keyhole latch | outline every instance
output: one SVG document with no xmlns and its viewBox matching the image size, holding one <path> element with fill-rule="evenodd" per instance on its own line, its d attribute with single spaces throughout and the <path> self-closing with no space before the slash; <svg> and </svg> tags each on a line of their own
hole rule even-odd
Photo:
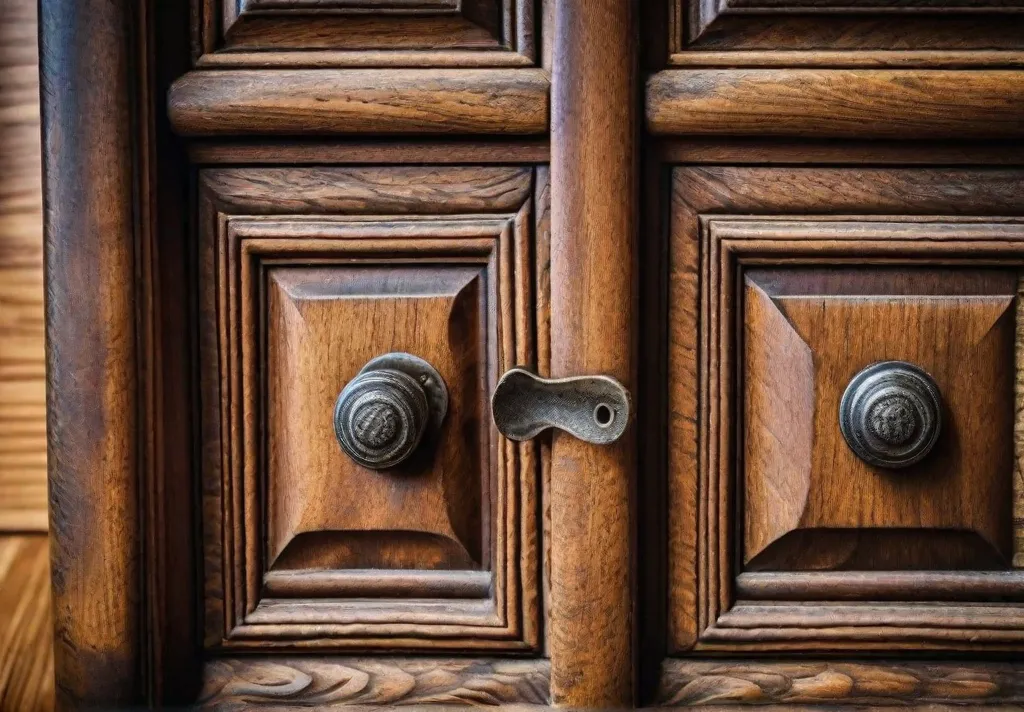
<svg viewBox="0 0 1024 712">
<path fill-rule="evenodd" d="M 630 415 L 630 401 L 628 392 L 616 379 L 601 375 L 548 379 L 540 377 L 523 368 L 513 368 L 504 374 L 496 387 L 491 401 L 492 417 L 499 431 L 507 438 L 517 441 L 529 440 L 548 428 L 558 428 L 586 442 L 597 444 L 610 444 L 619 439 L 625 431 Z"/>
</svg>

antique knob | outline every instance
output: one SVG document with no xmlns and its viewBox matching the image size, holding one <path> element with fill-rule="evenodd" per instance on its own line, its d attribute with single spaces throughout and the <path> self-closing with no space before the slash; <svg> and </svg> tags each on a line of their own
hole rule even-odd
<svg viewBox="0 0 1024 712">
<path fill-rule="evenodd" d="M 356 377 L 347 384 L 338 396 L 334 414 L 335 434 L 344 452 L 360 465 L 375 470 L 391 468 L 406 460 L 416 449 L 429 431 L 438 431 L 447 411 L 448 401 L 447 389 L 439 373 L 427 361 L 406 353 L 390 353 L 373 359 L 364 366 Z"/>
<path fill-rule="evenodd" d="M 903 361 L 887 361 L 873 364 L 856 374 L 847 387 L 840 404 L 840 427 L 849 447 L 866 463 L 887 468 L 903 468 L 918 462 L 930 452 L 939 437 L 942 421 L 941 394 L 933 379 L 919 367 Z"/>
<path fill-rule="evenodd" d="M 558 428 L 584 441 L 596 444 L 609 444 L 619 439 L 626 429 L 630 414 L 630 403 L 628 392 L 616 379 L 602 375 L 550 379 L 542 378 L 523 368 L 513 368 L 502 376 L 494 392 L 491 405 L 493 421 L 500 432 L 507 438 L 518 441 L 529 440 L 547 428 Z"/>
</svg>

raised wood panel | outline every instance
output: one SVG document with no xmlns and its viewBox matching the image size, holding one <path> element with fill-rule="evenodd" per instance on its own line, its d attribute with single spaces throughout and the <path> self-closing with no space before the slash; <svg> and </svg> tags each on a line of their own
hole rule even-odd
<svg viewBox="0 0 1024 712">
<path fill-rule="evenodd" d="M 745 571 L 818 570 L 877 570 L 884 571 L 1005 568 L 1011 561 L 1012 441 L 1012 391 L 1017 274 L 1011 271 L 961 270 L 806 268 L 758 269 L 743 269 L 742 303 L 731 306 L 742 313 L 742 353 L 736 357 L 745 394 L 739 413 L 744 531 L 742 565 Z M 850 450 L 837 427 L 837 415 L 845 386 L 862 367 L 884 360 L 905 360 L 922 368 L 936 380 L 946 408 L 939 444 L 923 462 L 897 472 L 869 466 Z M 785 239 L 771 224 L 741 224 L 740 230 Z M 715 221 L 714 239 L 728 239 L 729 224 Z"/>
<path fill-rule="evenodd" d="M 535 2 L 529 0 L 304 0 L 194 0 L 195 10 L 196 63 L 200 66 L 296 67 L 389 66 L 530 66 L 536 62 Z"/>
<path fill-rule="evenodd" d="M 803 0 L 667 0 L 667 50 L 669 66 L 920 66 L 1020 66 L 1024 60 L 1020 3 L 1013 0 Z"/>
<path fill-rule="evenodd" d="M 407 168 L 210 169 L 201 172 L 200 274 L 204 521 L 206 644 L 215 648 L 277 647 L 534 650 L 540 639 L 539 450 L 499 439 L 489 419 L 489 394 L 501 372 L 514 364 L 536 364 L 533 236 L 546 220 L 546 210 L 534 210 L 535 185 L 545 179 L 530 168 L 419 167 Z M 409 351 L 437 367 L 449 390 L 449 410 L 440 432 L 407 462 L 385 471 L 370 471 L 347 459 L 336 442 L 331 416 L 338 393 L 369 359 L 393 351 Z"/>
<path fill-rule="evenodd" d="M 1024 576 L 1013 568 L 1015 527 L 1009 508 L 1020 495 L 1011 454 L 1017 282 L 1024 266 L 1024 229 L 1015 197 L 1024 181 L 1014 170 L 692 166 L 673 171 L 667 318 L 669 345 L 668 651 L 890 650 L 907 649 L 986 650 L 1020 648 L 1024 642 L 1020 604 L 1009 603 L 1005 593 L 1024 584 Z M 943 382 L 951 417 L 946 447 L 902 481 L 865 469 L 845 451 L 833 401 L 861 360 L 923 358 Z M 827 521 L 834 534 L 819 531 L 769 562 L 770 539 Z M 972 528 L 983 533 L 985 555 L 956 553 L 956 539 Z M 896 540 L 871 543 L 881 524 Z M 957 532 L 953 537 L 934 530 L 938 521 Z M 914 528 L 933 528 L 914 545 Z M 986 392 L 1005 396 L 977 398 L 974 384 Z"/>
<path fill-rule="evenodd" d="M 0 6 L 0 531 L 46 530 L 47 524 L 46 445 L 42 244 L 42 215 L 38 67 L 36 25 L 36 3 L 31 0 L 12 0 Z"/>
</svg>

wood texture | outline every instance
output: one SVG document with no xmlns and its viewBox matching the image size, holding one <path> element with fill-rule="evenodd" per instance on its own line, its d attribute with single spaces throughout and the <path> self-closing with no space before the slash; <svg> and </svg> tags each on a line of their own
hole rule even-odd
<svg viewBox="0 0 1024 712">
<path fill-rule="evenodd" d="M 0 7 L 0 424 L 0 531 L 45 531 L 47 525 L 44 325 L 43 321 L 42 208 L 36 17 L 36 3 L 31 0 L 11 0 Z"/>
<path fill-rule="evenodd" d="M 534 174 L 531 168 L 434 166 L 411 168 L 210 169 L 201 174 L 200 310 L 203 425 L 208 450 L 203 469 L 206 566 L 206 642 L 208 647 L 341 647 L 399 649 L 535 649 L 539 640 L 538 453 L 534 448 L 500 441 L 489 419 L 487 395 L 501 372 L 517 363 L 533 363 L 532 251 Z M 412 352 L 434 364 L 449 388 L 449 411 L 439 434 L 399 467 L 377 473 L 354 464 L 337 446 L 331 418 L 337 393 L 371 358 L 393 351 Z M 374 581 L 368 569 L 384 570 Z"/>
<path fill-rule="evenodd" d="M 0 710 L 15 712 L 48 712 L 54 709 L 53 644 L 50 602 L 49 549 L 46 536 L 39 534 L 28 536 L 0 535 Z"/>
<path fill-rule="evenodd" d="M 530 0 L 241 0 L 196 0 L 193 34 L 196 47 L 195 64 L 204 67 L 408 67 L 529 66 L 536 63 L 536 40 L 540 29 L 534 19 L 535 3 Z"/>
<path fill-rule="evenodd" d="M 733 650 L 948 649 L 1005 649 L 1022 645 L 1014 605 L 1001 603 L 1005 620 L 990 617 L 979 604 L 995 594 L 988 578 L 968 574 L 941 585 L 922 571 L 921 584 L 951 602 L 924 606 L 861 603 L 749 604 L 736 599 L 734 530 L 743 515 L 733 504 L 745 479 L 738 475 L 734 430 L 710 425 L 728 422 L 742 405 L 736 362 L 730 354 L 743 318 L 734 296 L 746 270 L 771 267 L 791 275 L 810 262 L 820 268 L 821 281 L 807 286 L 808 301 L 829 294 L 828 278 L 843 282 L 843 291 L 877 278 L 887 263 L 895 265 L 910 294 L 935 294 L 921 267 L 940 264 L 961 276 L 930 282 L 942 297 L 935 305 L 957 303 L 971 279 L 988 280 L 986 268 L 1002 266 L 1015 274 L 1021 267 L 1021 226 L 1020 207 L 1013 196 L 1022 186 L 1019 171 L 1001 170 L 695 166 L 676 169 L 672 195 L 668 305 L 669 347 L 669 649 Z M 993 295 L 1000 301 L 988 329 L 987 315 L 978 326 L 980 336 L 999 334 L 1003 344 L 975 366 L 962 362 L 963 373 L 985 371 L 984 377 L 1006 377 L 1012 353 L 1013 275 Z M 981 515 L 1004 557 L 1008 550 L 1010 465 L 992 465 L 984 475 L 1001 494 L 984 504 L 958 505 Z M 810 579 L 800 584 L 817 601 L 839 601 L 853 597 L 899 599 L 893 581 L 880 574 L 878 590 L 869 593 L 866 572 L 846 590 L 841 580 Z M 997 450 L 1010 442 L 1010 422 L 990 428 L 985 417 L 964 414 L 953 421 L 961 439 L 980 438 Z M 764 372 L 763 384 L 795 378 L 796 364 L 791 359 L 786 367 Z M 897 497 L 910 508 L 913 527 L 923 510 L 909 490 Z M 859 341 L 851 334 L 828 358 L 857 353 Z M 780 336 L 778 328 L 755 338 L 748 348 L 767 347 Z M 805 344 L 810 333 L 786 306 L 782 309 Z M 800 420 L 806 408 L 774 408 L 775 416 Z M 818 431 L 802 449 L 817 452 L 829 439 Z M 801 448 L 792 443 L 778 452 L 799 461 Z M 1005 402 L 986 400 L 998 412 L 1010 412 L 1009 394 Z M 772 510 L 770 522 L 786 521 L 788 509 Z M 894 338 L 905 348 L 914 332 L 906 330 Z M 981 404 L 956 400 L 949 407 L 971 409 Z M 819 350 L 813 364 L 816 370 L 828 366 Z M 785 506 L 801 501 L 798 493 L 789 493 Z M 803 215 L 836 215 L 826 222 Z M 827 419 L 832 407 L 813 407 Z M 796 391 L 792 382 L 784 389 L 789 399 Z M 862 342 L 885 349 L 883 340 Z M 862 326 L 853 334 L 878 332 Z M 872 517 L 870 506 L 857 516 Z M 768 476 L 763 466 L 754 475 Z M 778 430 L 790 437 L 792 427 Z M 1009 569 L 1005 559 L 996 568 Z"/>
<path fill-rule="evenodd" d="M 139 442 L 135 275 L 137 160 L 144 152 L 133 100 L 143 78 L 133 74 L 134 3 L 124 0 L 56 0 L 41 5 L 41 88 L 43 119 L 45 264 L 47 272 L 47 381 L 49 484 L 58 703 L 62 707 L 133 705 L 141 702 L 143 685 L 139 502 L 138 470 Z"/>
<path fill-rule="evenodd" d="M 548 663 L 544 661 L 442 659 L 336 658 L 316 658 L 277 657 L 224 659 L 208 663 L 204 670 L 204 683 L 199 702 L 200 709 L 243 710 L 270 707 L 278 710 L 338 707 L 349 709 L 416 706 L 473 707 L 546 705 L 548 698 Z"/>
<path fill-rule="evenodd" d="M 975 139 L 990 138 L 1015 138 L 1024 135 L 1024 119 L 1019 108 L 1024 104 L 1024 79 L 1020 73 L 1011 71 L 901 70 L 711 69 L 703 70 L 671 70 L 653 74 L 646 83 L 647 129 L 655 135 L 710 135 L 851 138 Z"/>
<path fill-rule="evenodd" d="M 969 705 L 1018 706 L 1024 702 L 1024 670 L 1017 664 L 999 663 L 978 664 L 945 662 L 912 663 L 778 662 L 690 661 L 674 660 L 664 665 L 656 703 L 663 706 L 754 705 L 853 705 L 883 708 L 924 705 Z"/>
<path fill-rule="evenodd" d="M 548 122 L 548 78 L 544 70 L 399 70 L 383 69 L 371 71 L 349 70 L 203 71 L 188 73 L 172 85 L 168 97 L 168 113 L 175 130 L 188 136 L 263 134 L 484 134 L 521 135 L 545 133 Z"/>
<path fill-rule="evenodd" d="M 551 188 L 551 376 L 556 377 L 601 373 L 617 378 L 630 390 L 635 382 L 635 257 L 637 206 L 636 110 L 637 94 L 636 3 L 619 0 L 565 0 L 555 5 L 552 83 Z M 549 646 L 552 668 L 552 696 L 554 703 L 570 707 L 610 707 L 631 705 L 634 697 L 633 518 L 634 435 L 629 430 L 618 443 L 598 448 L 560 432 L 553 435 L 551 481 L 552 571 Z"/>
</svg>

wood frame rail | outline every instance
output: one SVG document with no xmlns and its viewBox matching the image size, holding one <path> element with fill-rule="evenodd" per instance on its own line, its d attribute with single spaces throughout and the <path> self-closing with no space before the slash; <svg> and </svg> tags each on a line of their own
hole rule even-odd
<svg viewBox="0 0 1024 712">
<path fill-rule="evenodd" d="M 796 137 L 878 139 L 987 139 L 1014 138 L 1024 135 L 1024 76 L 1018 71 L 799 69 L 697 69 L 660 71 L 648 78 L 646 86 L 646 124 L 653 135 Z M 948 92 L 951 85 L 959 88 L 955 94 Z"/>
<path fill-rule="evenodd" d="M 511 135 L 546 134 L 548 127 L 549 76 L 544 69 L 460 69 L 446 70 L 364 69 L 342 70 L 312 69 L 308 70 L 201 70 L 187 73 L 173 84 L 168 95 L 168 112 L 173 128 L 184 136 L 312 134 L 446 134 Z"/>
</svg>

